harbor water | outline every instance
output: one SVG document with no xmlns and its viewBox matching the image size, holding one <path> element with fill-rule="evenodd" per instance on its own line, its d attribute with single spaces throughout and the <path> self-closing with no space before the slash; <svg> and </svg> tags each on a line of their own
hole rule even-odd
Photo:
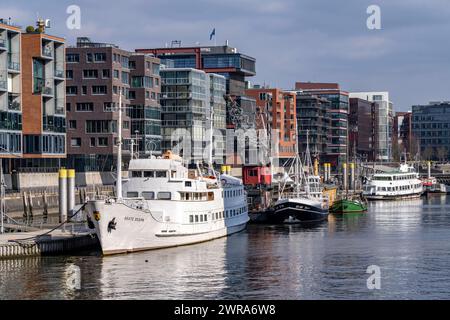
<svg viewBox="0 0 450 320">
<path fill-rule="evenodd" d="M 195 245 L 123 255 L 103 257 L 96 251 L 74 256 L 38 257 L 9 260 L 0 260 L 0 299 L 353 299 L 450 299 L 450 197 L 436 196 L 414 200 L 370 203 L 368 213 L 336 216 L 330 215 L 328 221 L 315 225 L 249 225 L 247 230 L 229 237 Z M 372 274 L 366 272 L 369 266 L 379 266 L 379 289 L 368 289 L 367 280 Z M 74 268 L 79 271 L 79 287 L 70 285 Z"/>
</svg>

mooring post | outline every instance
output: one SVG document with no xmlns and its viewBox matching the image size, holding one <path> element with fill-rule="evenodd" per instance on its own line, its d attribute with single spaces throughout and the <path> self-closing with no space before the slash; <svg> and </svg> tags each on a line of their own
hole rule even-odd
<svg viewBox="0 0 450 320">
<path fill-rule="evenodd" d="M 343 190 L 347 190 L 348 184 L 347 166 L 347 164 L 345 163 L 343 163 Z"/>
<path fill-rule="evenodd" d="M 47 223 L 48 215 L 48 208 L 47 195 L 46 190 L 44 190 L 43 195 L 43 217 L 44 223 Z"/>
<path fill-rule="evenodd" d="M 25 190 L 22 194 L 23 204 L 23 217 L 25 221 L 28 219 L 28 206 L 27 193 Z"/>
<path fill-rule="evenodd" d="M 29 221 L 31 221 L 33 220 L 33 198 L 31 190 L 28 194 L 29 211 L 29 217 L 28 215 Z"/>
<path fill-rule="evenodd" d="M 65 169 L 60 169 L 59 172 L 59 222 L 61 223 L 66 221 L 67 217 L 67 170 Z"/>
<path fill-rule="evenodd" d="M 75 205 L 75 170 L 73 169 L 68 169 L 67 172 L 67 192 L 68 192 L 67 196 L 68 216 L 70 217 L 73 213 L 73 212 Z"/>
</svg>

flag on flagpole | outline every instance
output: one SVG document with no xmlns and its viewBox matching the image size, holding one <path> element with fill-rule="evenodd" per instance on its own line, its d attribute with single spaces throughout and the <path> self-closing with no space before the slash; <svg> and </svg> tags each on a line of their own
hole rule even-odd
<svg viewBox="0 0 450 320">
<path fill-rule="evenodd" d="M 210 39 L 211 41 L 214 35 L 215 37 L 215 28 L 214 28 L 211 33 L 210 35 Z"/>
</svg>

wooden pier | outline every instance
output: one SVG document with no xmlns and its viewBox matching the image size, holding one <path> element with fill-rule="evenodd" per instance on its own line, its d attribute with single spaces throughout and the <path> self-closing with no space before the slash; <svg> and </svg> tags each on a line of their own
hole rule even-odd
<svg viewBox="0 0 450 320">
<path fill-rule="evenodd" d="M 100 248 L 96 234 L 89 230 L 73 232 L 59 229 L 55 230 L 48 234 L 44 234 L 50 230 L 44 230 L 25 232 L 7 233 L 0 235 L 0 259 L 16 258 L 20 257 L 46 255 L 51 255 L 66 254 L 88 249 Z"/>
</svg>

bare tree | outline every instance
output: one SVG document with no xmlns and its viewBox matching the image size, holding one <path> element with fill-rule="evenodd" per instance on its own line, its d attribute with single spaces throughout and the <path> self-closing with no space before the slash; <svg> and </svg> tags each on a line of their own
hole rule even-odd
<svg viewBox="0 0 450 320">
<path fill-rule="evenodd" d="M 443 146 L 437 149 L 437 156 L 439 161 L 446 161 L 448 158 L 448 148 Z"/>
<path fill-rule="evenodd" d="M 433 154 L 434 152 L 432 147 L 428 146 L 424 149 L 424 150 L 421 155 L 422 160 L 431 160 L 433 156 Z"/>
</svg>

